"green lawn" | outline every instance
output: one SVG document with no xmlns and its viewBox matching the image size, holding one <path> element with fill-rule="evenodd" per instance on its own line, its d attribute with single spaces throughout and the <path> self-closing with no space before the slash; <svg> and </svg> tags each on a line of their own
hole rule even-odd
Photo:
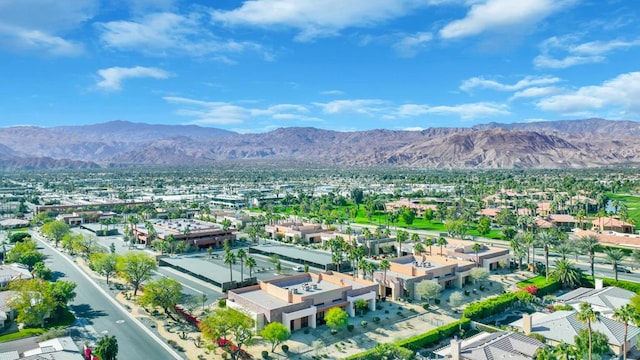
<svg viewBox="0 0 640 360">
<path fill-rule="evenodd" d="M 40 328 L 28 328 L 19 331 L 3 335 L 0 335 L 0 343 L 24 338 L 34 336 L 40 335 L 44 333 L 46 329 Z"/>
<path fill-rule="evenodd" d="M 528 286 L 533 285 L 539 288 L 545 285 L 548 283 L 545 276 L 541 275 L 539 275 L 532 278 L 518 282 L 517 285 L 519 288 L 523 288 Z"/>
<path fill-rule="evenodd" d="M 617 200 L 626 205 L 628 209 L 628 214 L 629 218 L 633 220 L 635 225 L 640 225 L 640 196 L 636 196 L 625 194 L 619 194 L 607 193 L 606 196 L 612 200 Z"/>
<path fill-rule="evenodd" d="M 40 335 L 49 330 L 55 328 L 62 328 L 66 327 L 70 325 L 75 321 L 75 317 L 69 310 L 65 310 L 63 314 L 57 318 L 55 322 L 50 323 L 49 322 L 45 328 L 27 328 L 16 332 L 0 335 L 0 343 L 13 340 L 34 336 Z"/>
</svg>

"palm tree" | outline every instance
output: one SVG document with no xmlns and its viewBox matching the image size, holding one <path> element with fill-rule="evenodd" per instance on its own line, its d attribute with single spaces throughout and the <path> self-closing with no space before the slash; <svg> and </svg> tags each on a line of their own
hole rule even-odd
<svg viewBox="0 0 640 360">
<path fill-rule="evenodd" d="M 244 280 L 243 272 L 244 268 L 244 262 L 247 258 L 248 255 L 244 249 L 240 249 L 237 251 L 236 258 L 240 260 L 241 280 L 242 283 Z"/>
<path fill-rule="evenodd" d="M 420 238 L 419 234 L 415 233 L 412 233 L 410 238 L 411 242 L 418 243 L 420 242 Z"/>
<path fill-rule="evenodd" d="M 522 265 L 523 259 L 528 253 L 524 247 L 522 246 L 522 242 L 519 242 L 517 237 L 513 237 L 515 238 L 510 241 L 510 248 L 511 246 L 513 252 L 513 256 L 517 259 L 518 259 L 518 270 L 522 270 Z"/>
<path fill-rule="evenodd" d="M 245 265 L 248 267 L 249 271 L 250 279 L 252 276 L 252 269 L 257 266 L 257 264 L 255 258 L 249 256 L 246 258 Z"/>
<path fill-rule="evenodd" d="M 362 235 L 364 238 L 367 245 L 368 251 L 368 256 L 371 256 L 371 248 L 372 250 L 371 244 L 370 242 L 372 238 L 372 234 L 369 228 L 365 227 L 362 230 Z"/>
<path fill-rule="evenodd" d="M 524 243 L 527 247 L 527 261 L 529 266 L 531 266 L 536 263 L 535 262 L 535 253 L 536 237 L 534 233 L 529 231 L 528 231 L 524 233 L 523 237 L 523 241 Z"/>
<path fill-rule="evenodd" d="M 569 261 L 565 259 L 561 259 L 556 261 L 555 267 L 551 274 L 553 278 L 557 280 L 564 287 L 577 287 L 580 285 L 582 276 L 582 271 Z"/>
<path fill-rule="evenodd" d="M 440 246 L 440 256 L 443 256 L 443 247 L 447 245 L 448 244 L 447 240 L 443 237 L 439 237 L 437 241 L 437 245 Z"/>
<path fill-rule="evenodd" d="M 623 261 L 626 256 L 624 252 L 620 249 L 607 247 L 603 250 L 605 254 L 607 259 L 612 265 L 616 283 L 618 280 L 618 267 L 619 263 Z"/>
<path fill-rule="evenodd" d="M 588 336 L 589 343 L 588 354 L 588 360 L 592 360 L 592 352 L 593 348 L 592 339 L 592 329 L 591 324 L 596 321 L 597 321 L 599 316 L 599 312 L 593 310 L 590 303 L 582 302 L 584 303 L 580 303 L 579 310 L 576 314 L 576 318 L 580 321 L 587 324 Z"/>
<path fill-rule="evenodd" d="M 426 245 L 429 246 L 429 255 L 433 255 L 432 252 L 432 247 L 435 243 L 435 239 L 433 238 L 429 238 L 425 240 Z"/>
<path fill-rule="evenodd" d="M 549 248 L 557 243 L 557 238 L 551 232 L 545 231 L 538 234 L 538 240 L 539 244 L 543 246 L 545 261 L 545 272 L 546 280 L 549 281 Z"/>
<path fill-rule="evenodd" d="M 233 281 L 232 272 L 232 265 L 236 263 L 236 257 L 234 253 L 232 251 L 228 250 L 225 253 L 224 260 L 224 264 L 225 264 L 229 265 L 230 273 L 230 279 L 231 283 Z"/>
<path fill-rule="evenodd" d="M 566 260 L 568 255 L 574 250 L 571 246 L 571 244 L 566 242 L 562 242 L 553 246 L 553 250 L 561 256 L 561 259 Z"/>
<path fill-rule="evenodd" d="M 385 287 L 385 293 L 382 295 L 386 297 L 386 278 L 387 270 L 391 269 L 390 268 L 390 263 L 387 259 L 383 259 L 380 263 L 379 267 L 383 272 L 383 284 Z"/>
<path fill-rule="evenodd" d="M 174 246 L 176 239 L 174 235 L 173 234 L 169 234 L 165 239 L 167 245 L 171 254 L 175 253 L 174 252 Z"/>
<path fill-rule="evenodd" d="M 402 230 L 398 230 L 396 233 L 396 240 L 398 244 L 397 255 L 398 257 L 402 256 L 402 243 L 406 242 L 409 238 L 409 233 L 406 231 Z"/>
<path fill-rule="evenodd" d="M 481 251 L 483 247 L 478 243 L 474 243 L 472 246 L 472 250 L 475 252 L 476 256 L 476 263 L 478 267 L 480 266 L 479 259 L 479 251 Z"/>
<path fill-rule="evenodd" d="M 616 309 L 613 314 L 613 319 L 624 324 L 624 332 L 623 355 L 623 360 L 626 360 L 627 356 L 627 349 L 628 327 L 630 322 L 632 321 L 636 323 L 640 322 L 640 315 L 633 306 L 629 304 L 626 304 L 621 307 Z"/>
<path fill-rule="evenodd" d="M 591 278 L 595 278 L 594 274 L 594 270 L 595 254 L 601 247 L 598 237 L 595 235 L 588 235 L 586 236 L 582 236 L 579 241 L 579 246 L 584 253 L 588 254 L 590 261 Z"/>
<path fill-rule="evenodd" d="M 413 248 L 414 254 L 424 253 L 425 249 L 422 243 L 418 242 L 416 243 L 415 243 Z"/>
</svg>

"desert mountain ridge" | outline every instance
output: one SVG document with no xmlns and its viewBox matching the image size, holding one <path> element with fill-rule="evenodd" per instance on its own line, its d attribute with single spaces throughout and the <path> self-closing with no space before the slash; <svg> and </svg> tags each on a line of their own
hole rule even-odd
<svg viewBox="0 0 640 360">
<path fill-rule="evenodd" d="M 490 123 L 467 128 L 431 128 L 420 131 L 378 130 L 343 132 L 307 127 L 282 128 L 265 133 L 243 134 L 225 130 L 191 125 L 156 125 L 123 121 L 113 121 L 99 124 L 75 126 L 41 127 L 25 126 L 0 128 L 0 168 L 12 169 L 119 167 L 139 165 L 159 166 L 192 165 L 202 166 L 226 163 L 276 163 L 280 162 L 337 166 L 392 166 L 422 168 L 501 168 L 575 168 L 633 166 L 640 166 L 640 122 L 598 119 L 583 119 L 504 124 Z"/>
</svg>

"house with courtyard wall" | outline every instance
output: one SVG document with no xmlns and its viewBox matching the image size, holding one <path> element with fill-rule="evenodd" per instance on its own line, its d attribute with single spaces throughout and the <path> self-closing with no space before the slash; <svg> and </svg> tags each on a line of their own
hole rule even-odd
<svg viewBox="0 0 640 360">
<path fill-rule="evenodd" d="M 476 265 L 474 262 L 436 255 L 417 254 L 419 255 L 408 255 L 396 258 L 389 259 L 390 267 L 386 272 L 382 271 L 375 271 L 373 277 L 374 281 L 380 284 L 381 290 L 380 291 L 383 296 L 396 300 L 400 298 L 410 298 L 419 300 L 419 296 L 415 290 L 417 284 L 425 280 L 435 280 L 445 288 L 460 288 L 470 281 L 470 272 Z"/>
<path fill-rule="evenodd" d="M 328 271 L 319 274 L 311 273 L 306 273 L 294 275 L 262 282 L 257 285 L 228 291 L 227 306 L 245 312 L 255 320 L 257 330 L 261 329 L 267 324 L 274 321 L 283 323 L 290 331 L 308 327 L 315 328 L 325 323 L 324 318 L 325 313 L 332 308 L 337 307 L 344 309 L 351 316 L 355 316 L 354 302 L 361 299 L 368 302 L 370 310 L 375 310 L 379 286 L 374 282 L 335 272 Z"/>
<path fill-rule="evenodd" d="M 317 224 L 312 224 L 292 222 L 282 223 L 283 224 L 266 225 L 265 230 L 269 237 L 273 238 L 273 239 L 281 237 L 285 242 L 294 242 L 298 239 L 305 243 L 322 243 L 322 236 L 325 232 L 321 225 Z"/>
<path fill-rule="evenodd" d="M 508 264 L 510 259 L 509 249 L 501 248 L 485 244 L 481 244 L 481 249 L 477 255 L 473 249 L 475 242 L 463 240 L 448 239 L 448 244 L 443 247 L 442 255 L 453 259 L 470 261 L 476 263 L 480 266 L 490 270 L 496 270 L 503 264 Z M 439 247 L 435 245 L 433 247 L 435 253 L 439 253 Z"/>
</svg>

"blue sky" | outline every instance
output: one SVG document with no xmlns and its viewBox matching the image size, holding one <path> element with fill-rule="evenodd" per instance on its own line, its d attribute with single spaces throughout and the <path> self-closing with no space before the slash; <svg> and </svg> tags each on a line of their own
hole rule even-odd
<svg viewBox="0 0 640 360">
<path fill-rule="evenodd" d="M 521 122 L 592 117 L 637 120 L 640 107 L 640 5 L 636 0 L 254 0 L 250 1 L 110 0 L 0 0 L 0 126 L 27 125 L 45 126 L 89 124 L 115 120 L 161 124 L 194 124 L 244 132 L 262 132 L 281 127 L 307 126 L 344 131 L 375 129 L 413 130 L 447 126 L 465 127 L 488 122 Z"/>
</svg>

